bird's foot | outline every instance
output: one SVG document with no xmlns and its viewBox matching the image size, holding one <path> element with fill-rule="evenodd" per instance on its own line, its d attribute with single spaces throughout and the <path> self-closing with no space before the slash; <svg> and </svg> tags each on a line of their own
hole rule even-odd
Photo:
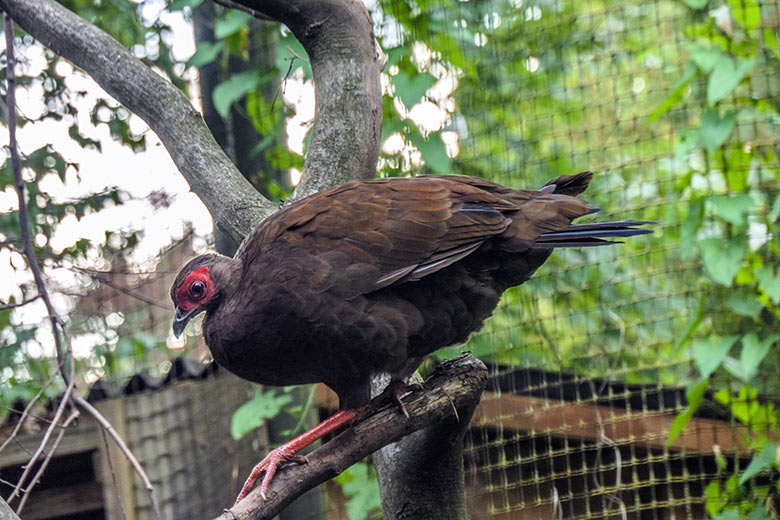
<svg viewBox="0 0 780 520">
<path fill-rule="evenodd" d="M 236 499 L 236 504 L 244 499 L 254 486 L 256 482 L 261 475 L 265 474 L 260 486 L 260 493 L 263 499 L 266 499 L 267 488 L 280 465 L 286 462 L 303 463 L 308 463 L 307 457 L 296 455 L 298 450 L 292 441 L 273 450 L 258 464 L 254 467 L 242 488 Z"/>
<path fill-rule="evenodd" d="M 261 496 L 265 500 L 268 487 L 281 464 L 286 462 L 307 463 L 307 458 L 296 454 L 303 449 L 324 436 L 335 431 L 341 427 L 353 423 L 363 408 L 340 411 L 305 433 L 285 444 L 271 451 L 266 458 L 254 467 L 236 499 L 236 504 L 244 499 L 251 490 L 260 476 L 264 474 L 260 489 Z"/>
<path fill-rule="evenodd" d="M 368 406 L 366 416 L 385 404 L 389 400 L 395 403 L 406 418 L 410 417 L 402 398 L 406 394 L 416 390 L 424 390 L 422 383 L 417 383 L 407 384 L 400 380 L 392 380 L 384 390 L 374 398 Z"/>
</svg>

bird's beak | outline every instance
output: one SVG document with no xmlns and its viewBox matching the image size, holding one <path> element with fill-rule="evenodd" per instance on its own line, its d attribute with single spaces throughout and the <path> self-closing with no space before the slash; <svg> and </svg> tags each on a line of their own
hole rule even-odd
<svg viewBox="0 0 780 520">
<path fill-rule="evenodd" d="M 182 311 L 179 307 L 176 307 L 175 314 L 172 326 L 173 331 L 176 338 L 180 338 L 187 324 L 197 313 L 197 309 L 193 309 L 187 312 Z"/>
</svg>

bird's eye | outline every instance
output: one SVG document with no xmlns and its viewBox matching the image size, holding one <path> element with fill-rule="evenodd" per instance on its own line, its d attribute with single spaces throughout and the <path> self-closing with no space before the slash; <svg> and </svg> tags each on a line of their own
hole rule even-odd
<svg viewBox="0 0 780 520">
<path fill-rule="evenodd" d="M 202 297 L 205 292 L 205 286 L 203 282 L 197 281 L 192 284 L 190 288 L 190 292 L 193 297 L 198 298 Z"/>
</svg>

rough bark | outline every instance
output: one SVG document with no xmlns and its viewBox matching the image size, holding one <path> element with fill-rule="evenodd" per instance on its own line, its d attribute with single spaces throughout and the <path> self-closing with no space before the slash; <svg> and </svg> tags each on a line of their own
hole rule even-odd
<svg viewBox="0 0 780 520">
<path fill-rule="evenodd" d="M 239 243 L 261 219 L 273 212 L 276 208 L 256 192 L 221 150 L 201 118 L 181 92 L 122 47 L 114 39 L 51 0 L 0 0 L 0 7 L 34 37 L 90 74 L 111 96 L 144 119 L 163 141 L 184 177 L 211 212 L 217 227 Z M 356 178 L 374 177 L 381 136 L 381 96 L 380 73 L 385 60 L 375 41 L 371 22 L 363 4 L 357 0 L 216 0 L 245 8 L 260 18 L 267 17 L 284 22 L 300 40 L 309 55 L 316 87 L 316 119 L 301 183 L 295 193 L 295 199 Z M 423 513 L 413 514 L 415 508 L 426 502 L 440 505 L 444 496 L 460 512 L 463 499 L 460 434 L 450 430 L 454 423 L 446 421 L 404 442 L 403 448 L 380 455 L 380 479 L 389 518 L 430 518 Z M 414 417 L 409 421 L 377 423 L 377 414 L 355 426 L 322 448 L 323 455 L 304 468 L 284 470 L 272 486 L 268 502 L 261 504 L 256 492 L 234 509 L 237 518 L 270 518 L 269 505 L 274 503 L 277 511 L 303 491 L 335 475 L 373 451 L 414 431 L 446 419 L 442 409 L 453 409 L 448 399 L 444 406 L 421 416 L 415 411 L 428 392 L 415 395 L 408 406 Z M 409 473 L 423 470 L 413 460 L 432 447 L 448 449 L 436 452 L 449 462 L 439 465 L 422 480 L 409 478 Z M 473 403 L 463 407 L 456 402 L 463 428 L 480 395 L 481 385 Z M 405 504 L 387 496 L 388 490 L 400 496 L 414 496 L 414 503 Z M 297 494 L 282 497 L 278 490 L 293 485 Z M 452 399 L 464 381 L 453 378 Z M 377 437 L 372 427 L 381 431 L 381 441 Z M 307 475 L 298 483 L 300 470 Z M 250 512 L 262 504 L 262 511 Z"/>
<path fill-rule="evenodd" d="M 238 171 L 216 142 L 201 117 L 184 94 L 138 59 L 108 34 L 51 0 L 0 0 L 0 8 L 37 40 L 86 71 L 114 98 L 144 120 L 160 138 L 181 172 L 211 212 L 217 226 L 239 242 L 263 218 L 276 210 L 275 206 L 261 196 Z"/>
<path fill-rule="evenodd" d="M 272 518 L 289 503 L 307 490 L 337 475 L 347 468 L 380 448 L 405 437 L 412 433 L 432 426 L 438 430 L 452 428 L 445 434 L 452 439 L 459 437 L 468 424 L 471 414 L 478 403 L 487 379 L 487 369 L 481 361 L 467 354 L 441 364 L 425 383 L 425 390 L 413 392 L 404 399 L 411 418 L 405 418 L 393 404 L 381 408 L 358 422 L 308 456 L 309 464 L 288 466 L 280 471 L 271 483 L 266 500 L 262 499 L 257 488 L 241 502 L 220 516 L 218 520 L 263 520 Z M 431 518 L 459 518 L 455 516 L 428 516 L 427 512 L 448 508 L 442 502 L 448 494 L 433 498 L 427 494 L 428 507 L 424 510 L 403 509 L 400 516 L 384 516 L 388 518 L 426 519 Z M 441 439 L 428 437 L 419 449 L 432 449 L 422 455 L 429 461 L 435 456 L 452 457 L 435 446 Z M 441 492 L 446 484 L 461 488 L 451 475 L 441 475 L 428 470 L 426 478 L 436 481 L 436 486 Z M 405 475 L 428 490 L 431 484 L 413 475 Z M 460 467 L 459 478 L 462 482 L 462 459 L 451 459 L 450 466 Z M 399 482 L 399 492 L 405 492 L 406 486 Z M 407 466 L 409 471 L 418 471 L 419 467 Z M 423 502 L 410 502 L 417 506 Z"/>
<path fill-rule="evenodd" d="M 304 165 L 302 179 L 295 192 L 294 199 L 299 199 L 331 186 L 338 185 L 357 178 L 373 178 L 376 173 L 381 133 L 381 112 L 382 108 L 380 75 L 385 59 L 374 38 L 372 23 L 362 2 L 358 0 L 234 0 L 232 4 L 238 4 L 286 24 L 302 44 L 309 56 L 315 85 L 316 115 L 308 154 Z"/>
<path fill-rule="evenodd" d="M 6 502 L 0 497 L 0 520 L 20 520 L 19 518 Z"/>
<path fill-rule="evenodd" d="M 479 399 L 467 406 L 459 406 L 455 414 L 424 429 L 415 432 L 390 445 L 384 447 L 372 455 L 379 482 L 383 520 L 467 520 L 463 460 L 463 439 Z M 372 391 L 375 395 L 384 388 L 387 382 L 374 378 Z"/>
</svg>

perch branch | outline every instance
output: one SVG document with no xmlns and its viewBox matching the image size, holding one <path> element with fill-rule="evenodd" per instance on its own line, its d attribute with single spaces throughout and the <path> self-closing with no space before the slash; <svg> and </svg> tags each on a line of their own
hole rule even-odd
<svg viewBox="0 0 780 520">
<path fill-rule="evenodd" d="M 52 0 L 0 0 L 0 8 L 31 35 L 52 50 L 86 71 L 101 87 L 118 101 L 144 120 L 163 142 L 180 171 L 194 191 L 209 209 L 217 226 L 238 243 L 263 219 L 275 211 L 276 207 L 260 195 L 235 167 L 216 142 L 202 118 L 182 92 L 147 66 L 109 35 Z"/>
<path fill-rule="evenodd" d="M 8 504 L 0 497 L 0 520 L 20 520 L 18 516 L 14 512 Z"/>
<path fill-rule="evenodd" d="M 302 44 L 308 54 L 315 83 L 316 113 L 309 151 L 304 164 L 302 179 L 295 192 L 294 199 L 299 199 L 326 188 L 344 183 L 357 178 L 373 178 L 376 174 L 381 134 L 382 102 L 380 74 L 385 62 L 384 56 L 375 39 L 371 20 L 363 3 L 355 0 L 230 0 L 230 4 L 284 23 Z"/>
<path fill-rule="evenodd" d="M 342 472 L 348 467 L 381 448 L 414 432 L 454 417 L 456 408 L 462 420 L 469 421 L 463 411 L 473 409 L 478 402 L 487 378 L 487 369 L 481 361 L 467 354 L 441 364 L 426 382 L 424 391 L 415 391 L 404 399 L 410 418 L 406 419 L 394 405 L 384 407 L 361 420 L 308 456 L 309 464 L 289 466 L 280 471 L 272 482 L 264 502 L 257 488 L 237 505 L 220 516 L 218 520 L 270 520 L 288 504 L 306 491 Z"/>
</svg>

